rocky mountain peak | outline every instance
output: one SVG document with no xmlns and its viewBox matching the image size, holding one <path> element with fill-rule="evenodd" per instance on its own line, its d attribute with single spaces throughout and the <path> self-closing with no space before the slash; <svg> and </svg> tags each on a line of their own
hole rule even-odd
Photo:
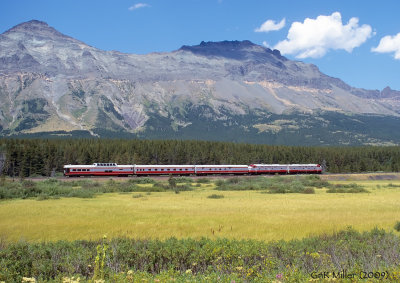
<svg viewBox="0 0 400 283">
<path fill-rule="evenodd" d="M 46 23 L 42 21 L 36 20 L 30 20 L 32 21 L 25 22 L 17 25 L 10 29 L 4 33 L 6 35 L 18 33 L 20 33 L 38 36 L 47 37 L 57 37 L 70 38 L 67 36 L 62 34 L 52 27 L 51 27 Z"/>
<path fill-rule="evenodd" d="M 400 97 L 400 91 L 397 91 L 392 89 L 388 86 L 382 90 L 381 93 L 381 97 L 384 98 L 389 98 Z"/>
<path fill-rule="evenodd" d="M 243 60 L 255 60 L 270 59 L 286 60 L 286 58 L 282 56 L 278 50 L 272 50 L 253 43 L 247 39 L 242 41 L 230 41 L 210 42 L 206 42 L 202 41 L 199 45 L 190 46 L 184 45 L 178 50 L 183 51 L 188 51 L 194 54 L 209 57 L 225 57 L 230 59 Z"/>
</svg>

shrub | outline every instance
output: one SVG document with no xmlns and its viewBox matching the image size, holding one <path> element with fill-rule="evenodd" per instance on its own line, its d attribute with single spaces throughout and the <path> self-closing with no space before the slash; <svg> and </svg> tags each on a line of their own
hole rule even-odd
<svg viewBox="0 0 400 283">
<path fill-rule="evenodd" d="M 179 177 L 174 177 L 174 179 L 175 179 L 177 183 L 192 183 L 193 181 L 193 179 L 188 177 L 181 176 Z"/>
<path fill-rule="evenodd" d="M 230 184 L 237 184 L 243 181 L 241 181 L 241 178 L 237 177 L 233 177 L 228 179 L 227 180 L 226 182 Z"/>
<path fill-rule="evenodd" d="M 308 187 L 309 188 L 305 188 L 303 191 L 304 194 L 315 194 L 315 192 L 314 188 Z"/>
<path fill-rule="evenodd" d="M 157 182 L 153 179 L 148 177 L 136 177 L 128 180 L 129 183 L 138 184 L 153 184 Z"/>
<path fill-rule="evenodd" d="M 392 184 L 394 183 L 389 183 L 387 186 L 387 187 L 392 188 L 396 188 L 400 187 L 400 185 Z"/>
<path fill-rule="evenodd" d="M 168 180 L 169 187 L 174 188 L 177 186 L 177 183 L 175 178 L 171 175 Z"/>
<path fill-rule="evenodd" d="M 224 195 L 214 194 L 210 195 L 206 198 L 215 199 L 219 199 L 224 198 Z"/>
<path fill-rule="evenodd" d="M 327 191 L 327 193 L 366 193 L 370 192 L 363 187 L 354 183 L 352 184 L 345 184 L 347 185 L 337 184 L 335 185 L 330 187 Z"/>
<path fill-rule="evenodd" d="M 400 232 L 400 221 L 397 221 L 394 227 L 395 230 L 399 232 Z"/>
<path fill-rule="evenodd" d="M 211 180 L 208 178 L 199 178 L 195 180 L 197 181 L 195 182 L 200 183 L 210 183 Z"/>
</svg>

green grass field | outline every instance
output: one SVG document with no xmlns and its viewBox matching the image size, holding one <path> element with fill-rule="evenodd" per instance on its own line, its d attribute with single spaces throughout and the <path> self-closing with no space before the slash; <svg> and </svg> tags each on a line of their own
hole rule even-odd
<svg viewBox="0 0 400 283">
<path fill-rule="evenodd" d="M 178 194 L 171 191 L 146 193 L 110 193 L 99 195 L 94 198 L 69 198 L 51 199 L 39 201 L 35 199 L 24 199 L 4 200 L 0 202 L 0 238 L 12 242 L 22 240 L 39 242 L 44 241 L 88 239 L 100 239 L 104 234 L 110 238 L 123 236 L 142 239 L 155 238 L 164 239 L 172 237 L 198 239 L 202 237 L 240 239 L 254 239 L 267 241 L 297 239 L 342 230 L 350 226 L 359 231 L 365 231 L 377 227 L 391 232 L 396 222 L 400 220 L 400 186 L 400 180 L 362 180 L 358 181 L 333 181 L 342 184 L 356 183 L 365 187 L 370 193 L 326 193 L 326 189 L 315 189 L 316 194 L 269 194 L 258 191 L 216 191 L 214 184 L 202 184 L 193 191 L 185 191 Z M 207 198 L 213 194 L 223 195 L 223 198 Z M 391 182 L 394 186 L 388 187 Z"/>
</svg>

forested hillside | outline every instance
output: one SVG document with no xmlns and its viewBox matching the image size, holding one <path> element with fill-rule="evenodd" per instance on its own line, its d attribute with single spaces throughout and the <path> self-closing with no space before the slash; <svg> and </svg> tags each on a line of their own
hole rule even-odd
<svg viewBox="0 0 400 283">
<path fill-rule="evenodd" d="M 332 173 L 343 172 L 354 172 L 377 171 L 396 172 L 400 171 L 400 146 L 386 147 L 309 147 L 277 146 L 198 141 L 162 140 L 71 139 L 1 139 L 0 144 L 0 152 L 5 155 L 5 159 L 2 172 L 7 175 L 24 177 L 37 175 L 50 176 L 55 172 L 62 172 L 64 164 L 90 164 L 96 162 L 115 162 L 119 164 L 241 164 L 264 163 L 326 163 L 327 171 Z"/>
</svg>

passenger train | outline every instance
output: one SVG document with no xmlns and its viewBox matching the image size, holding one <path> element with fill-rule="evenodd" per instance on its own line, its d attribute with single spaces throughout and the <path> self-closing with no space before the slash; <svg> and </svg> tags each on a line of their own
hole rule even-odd
<svg viewBox="0 0 400 283">
<path fill-rule="evenodd" d="M 74 177 L 72 176 L 117 176 L 121 177 L 126 176 L 140 176 L 163 175 L 195 175 L 199 176 L 204 175 L 247 175 L 270 174 L 322 174 L 322 167 L 318 164 L 262 164 L 240 165 L 119 165 L 115 163 L 95 163 L 92 165 L 64 165 L 64 176 Z"/>
</svg>

